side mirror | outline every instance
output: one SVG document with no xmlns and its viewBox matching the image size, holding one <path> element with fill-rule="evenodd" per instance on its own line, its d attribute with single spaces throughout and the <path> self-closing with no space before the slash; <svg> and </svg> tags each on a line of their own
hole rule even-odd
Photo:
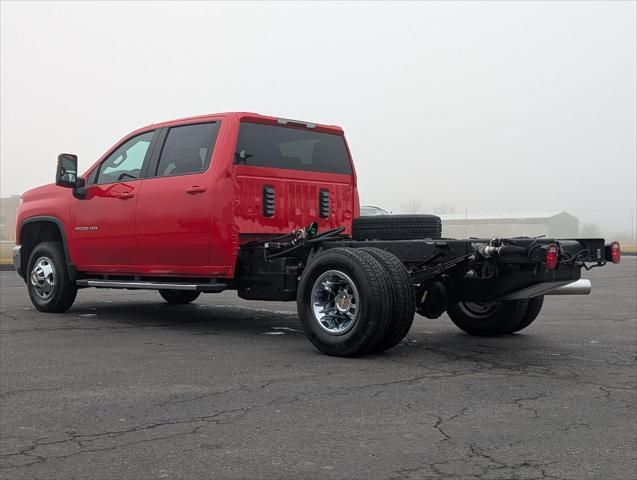
<svg viewBox="0 0 637 480">
<path fill-rule="evenodd" d="M 56 174 L 56 185 L 68 188 L 74 188 L 78 186 L 77 167 L 77 156 L 72 154 L 63 153 L 58 156 L 58 160 Z"/>
</svg>

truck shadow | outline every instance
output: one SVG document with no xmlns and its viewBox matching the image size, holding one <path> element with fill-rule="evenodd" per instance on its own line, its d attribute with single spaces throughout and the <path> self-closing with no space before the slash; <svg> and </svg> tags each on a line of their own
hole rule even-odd
<svg viewBox="0 0 637 480">
<path fill-rule="evenodd" d="M 519 371 L 536 368 L 542 371 L 554 367 L 559 356 L 568 356 L 565 345 L 556 343 L 545 335 L 519 334 L 493 338 L 475 337 L 465 334 L 452 325 L 446 316 L 436 320 L 428 320 L 416 315 L 413 328 L 402 343 L 385 353 L 350 359 L 335 359 L 339 361 L 393 362 L 430 369 L 440 367 L 442 372 L 450 371 L 447 365 L 451 362 L 462 371 L 495 371 L 499 369 Z M 286 348 L 286 344 L 296 350 L 302 343 L 310 353 L 323 356 L 312 348 L 301 329 L 293 304 L 289 304 L 290 311 L 234 305 L 206 303 L 195 303 L 184 305 L 169 305 L 159 300 L 155 302 L 140 301 L 136 299 L 108 302 L 82 302 L 66 313 L 89 322 L 93 321 L 108 322 L 133 328 L 164 329 L 174 329 L 196 335 L 255 336 L 282 336 L 281 348 Z"/>
<path fill-rule="evenodd" d="M 122 299 L 103 302 L 79 302 L 66 314 L 88 320 L 95 319 L 142 328 L 167 328 L 181 330 L 200 335 L 228 333 L 251 334 L 264 334 L 276 332 L 278 327 L 286 327 L 287 331 L 301 334 L 296 311 L 270 310 L 231 305 L 221 302 L 217 305 L 208 303 L 194 303 L 183 305 L 174 305 L 168 304 L 159 299 L 155 302 Z"/>
</svg>

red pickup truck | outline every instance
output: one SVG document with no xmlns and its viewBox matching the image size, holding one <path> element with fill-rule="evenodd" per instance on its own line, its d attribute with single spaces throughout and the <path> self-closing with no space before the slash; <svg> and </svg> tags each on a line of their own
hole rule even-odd
<svg viewBox="0 0 637 480">
<path fill-rule="evenodd" d="M 415 312 L 434 319 L 446 311 L 455 324 L 472 335 L 502 335 L 522 330 L 537 317 L 546 294 L 583 294 L 590 292 L 590 282 L 580 279 L 581 269 L 620 262 L 619 243 L 605 244 L 603 239 L 555 239 L 537 238 L 443 239 L 439 217 L 431 215 L 383 215 L 361 218 L 355 170 L 342 128 L 248 113 L 222 113 L 153 124 L 130 133 L 108 151 L 80 177 L 75 154 L 60 154 L 55 183 L 33 189 L 22 195 L 13 254 L 16 270 L 25 280 L 33 305 L 42 312 L 63 312 L 72 306 L 79 288 L 155 289 L 169 303 L 190 303 L 202 293 L 235 289 L 243 299 L 297 300 L 300 321 L 310 341 L 325 354 L 348 356 L 384 351 L 399 343 L 410 329 Z"/>
</svg>

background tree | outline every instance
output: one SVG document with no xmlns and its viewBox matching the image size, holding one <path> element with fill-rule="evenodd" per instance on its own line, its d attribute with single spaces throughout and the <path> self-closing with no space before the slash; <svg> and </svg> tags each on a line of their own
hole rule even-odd
<svg viewBox="0 0 637 480">
<path fill-rule="evenodd" d="M 401 206 L 401 212 L 409 214 L 416 214 L 422 212 L 422 205 L 420 199 L 410 199 Z"/>
<path fill-rule="evenodd" d="M 438 214 L 440 215 L 457 213 L 458 210 L 456 208 L 453 204 L 446 203 L 442 203 L 434 206 L 433 213 Z"/>
</svg>

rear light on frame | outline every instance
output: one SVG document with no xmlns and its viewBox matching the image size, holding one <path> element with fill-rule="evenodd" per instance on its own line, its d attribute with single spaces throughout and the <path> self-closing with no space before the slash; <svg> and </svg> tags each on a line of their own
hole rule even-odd
<svg viewBox="0 0 637 480">
<path fill-rule="evenodd" d="M 610 248 L 611 259 L 612 263 L 617 264 L 619 264 L 621 260 L 621 251 L 619 242 L 615 241 L 611 243 Z"/>
<path fill-rule="evenodd" d="M 545 261 L 547 270 L 553 270 L 557 268 L 559 259 L 559 245 L 556 243 L 551 243 L 547 248 L 546 253 L 546 257 Z"/>
</svg>

